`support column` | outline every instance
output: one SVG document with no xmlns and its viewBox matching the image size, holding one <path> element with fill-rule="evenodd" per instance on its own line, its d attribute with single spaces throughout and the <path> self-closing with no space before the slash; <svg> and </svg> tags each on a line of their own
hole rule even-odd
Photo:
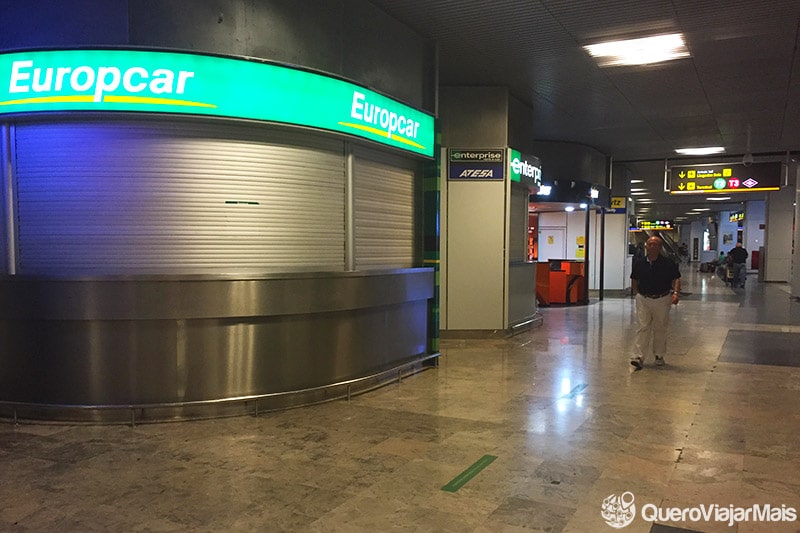
<svg viewBox="0 0 800 533">
<path fill-rule="evenodd" d="M 354 210 L 354 157 L 351 142 L 345 142 L 345 247 L 345 271 L 356 271 L 355 258 L 355 233 Z"/>
<path fill-rule="evenodd" d="M 0 176 L 2 180 L 2 190 L 0 196 L 2 200 L 2 240 L 0 244 L 3 250 L 4 262 L 1 272 L 10 275 L 16 274 L 16 218 L 15 213 L 13 167 L 12 162 L 11 129 L 10 124 L 3 124 L 0 128 L 0 162 L 2 162 L 2 169 L 0 169 Z"/>
</svg>

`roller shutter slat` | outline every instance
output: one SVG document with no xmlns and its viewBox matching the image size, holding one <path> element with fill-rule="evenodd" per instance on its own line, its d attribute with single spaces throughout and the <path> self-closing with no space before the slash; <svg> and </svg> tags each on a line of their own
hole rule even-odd
<svg viewBox="0 0 800 533">
<path fill-rule="evenodd" d="M 415 235 L 414 230 L 416 190 L 414 168 L 390 155 L 362 148 L 354 151 L 354 203 L 356 268 L 360 270 L 380 268 L 401 268 L 415 266 Z"/>
<path fill-rule="evenodd" d="M 111 121 L 58 124 L 22 124 L 15 127 L 15 173 L 17 189 L 18 273 L 39 275 L 228 274 L 307 270 L 344 270 L 344 163 L 342 142 L 285 130 L 268 132 L 245 125 Z M 258 202 L 253 205 L 226 202 Z"/>
</svg>

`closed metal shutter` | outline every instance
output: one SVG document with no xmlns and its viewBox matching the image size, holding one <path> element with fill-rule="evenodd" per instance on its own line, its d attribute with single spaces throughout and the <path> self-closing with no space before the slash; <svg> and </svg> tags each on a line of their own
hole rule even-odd
<svg viewBox="0 0 800 533">
<path fill-rule="evenodd" d="M 108 121 L 18 125 L 15 129 L 15 174 L 17 194 L 18 273 L 47 275 L 230 274 L 344 269 L 344 159 L 342 142 L 295 131 L 271 130 L 246 124 L 150 121 Z"/>
<path fill-rule="evenodd" d="M 421 220 L 421 216 L 415 216 L 420 205 L 414 162 L 361 147 L 355 147 L 353 177 L 354 189 L 355 269 L 362 270 L 385 268 L 402 268 L 415 266 L 417 244 L 414 220 Z"/>
</svg>

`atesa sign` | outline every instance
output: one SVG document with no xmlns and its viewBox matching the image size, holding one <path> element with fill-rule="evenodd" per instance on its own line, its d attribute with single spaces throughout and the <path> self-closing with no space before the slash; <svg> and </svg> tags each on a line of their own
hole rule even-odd
<svg viewBox="0 0 800 533">
<path fill-rule="evenodd" d="M 448 179 L 453 180 L 503 180 L 505 165 L 505 149 L 447 149 L 448 159 Z"/>
<path fill-rule="evenodd" d="M 432 116 L 353 83 L 316 73 L 258 61 L 195 54 L 134 50 L 61 50 L 0 54 L 0 115 L 39 112 L 97 111 L 174 113 L 238 118 L 298 125 L 350 134 L 403 150 L 432 157 L 434 145 L 434 120 Z"/>
</svg>

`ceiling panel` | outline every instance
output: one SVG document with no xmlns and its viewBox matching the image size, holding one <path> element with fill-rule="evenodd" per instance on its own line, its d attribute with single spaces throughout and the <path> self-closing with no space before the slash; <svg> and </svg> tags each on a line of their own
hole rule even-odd
<svg viewBox="0 0 800 533">
<path fill-rule="evenodd" d="M 748 125 L 752 131 L 750 147 L 753 153 L 800 152 L 800 0 L 493 0 L 372 0 L 377 6 L 425 36 L 438 42 L 440 53 L 440 82 L 445 85 L 495 85 L 508 87 L 511 94 L 533 109 L 535 140 L 577 142 L 591 146 L 619 161 L 650 161 L 649 167 L 635 168 L 663 189 L 663 159 L 673 160 L 676 146 L 723 145 L 735 158 L 746 152 Z M 648 67 L 599 68 L 580 46 L 614 38 L 631 38 L 668 32 L 683 32 L 692 58 Z M 661 192 L 654 210 L 679 210 L 683 204 L 703 204 L 706 198 L 671 197 Z"/>
</svg>

